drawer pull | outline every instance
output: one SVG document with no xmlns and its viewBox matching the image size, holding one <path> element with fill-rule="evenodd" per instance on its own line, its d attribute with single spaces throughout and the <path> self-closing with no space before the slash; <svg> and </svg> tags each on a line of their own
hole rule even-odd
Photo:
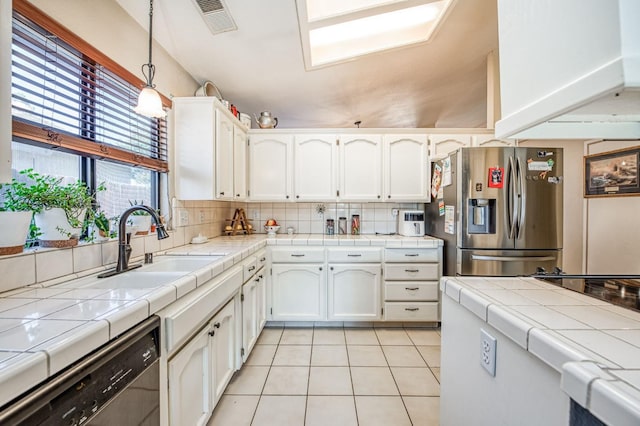
<svg viewBox="0 0 640 426">
<path fill-rule="evenodd" d="M 249 273 L 250 272 L 256 269 L 256 266 L 255 265 L 250 267 L 248 269 Z"/>
<path fill-rule="evenodd" d="M 406 311 L 417 311 L 420 309 L 418 308 L 405 308 Z"/>
<path fill-rule="evenodd" d="M 405 272 L 411 273 L 415 273 L 419 272 L 419 269 L 405 269 Z"/>
<path fill-rule="evenodd" d="M 419 290 L 419 287 L 405 287 L 405 290 L 411 291 L 415 291 Z"/>
<path fill-rule="evenodd" d="M 291 254 L 291 257 L 303 257 L 306 255 L 304 254 Z"/>
<path fill-rule="evenodd" d="M 260 260 L 260 262 L 262 262 L 266 261 L 266 257 L 262 257 Z"/>
<path fill-rule="evenodd" d="M 361 254 L 347 254 L 348 257 L 360 257 L 363 255 Z"/>
<path fill-rule="evenodd" d="M 209 336 L 213 337 L 215 335 L 215 331 L 214 330 L 210 330 L 208 333 Z"/>
<path fill-rule="evenodd" d="M 420 255 L 418 254 L 405 254 L 406 257 L 417 257 Z"/>
</svg>

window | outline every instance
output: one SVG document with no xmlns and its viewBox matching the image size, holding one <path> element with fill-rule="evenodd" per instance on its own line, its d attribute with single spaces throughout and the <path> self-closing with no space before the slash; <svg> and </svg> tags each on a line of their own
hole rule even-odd
<svg viewBox="0 0 640 426">
<path fill-rule="evenodd" d="M 166 120 L 140 116 L 133 111 L 142 81 L 51 19 L 25 0 L 14 0 L 12 51 L 12 107 L 13 125 L 12 166 L 15 176 L 20 169 L 31 168 L 42 174 L 48 174 L 69 180 L 82 179 L 92 188 L 103 181 L 108 190 L 98 193 L 99 206 L 110 217 L 121 213 L 135 200 L 157 208 L 159 201 L 159 174 L 168 171 L 167 154 Z M 164 105 L 170 107 L 170 101 L 163 97 Z"/>
</svg>

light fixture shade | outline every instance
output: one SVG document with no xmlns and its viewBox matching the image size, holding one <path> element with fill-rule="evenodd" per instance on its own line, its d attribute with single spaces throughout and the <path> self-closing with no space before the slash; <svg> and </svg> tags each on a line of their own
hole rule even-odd
<svg viewBox="0 0 640 426">
<path fill-rule="evenodd" d="M 156 118 L 163 118 L 167 115 L 162 106 L 162 101 L 157 91 L 151 87 L 147 86 L 142 89 L 138 98 L 138 103 L 134 110 L 137 113 L 144 116 Z"/>
</svg>

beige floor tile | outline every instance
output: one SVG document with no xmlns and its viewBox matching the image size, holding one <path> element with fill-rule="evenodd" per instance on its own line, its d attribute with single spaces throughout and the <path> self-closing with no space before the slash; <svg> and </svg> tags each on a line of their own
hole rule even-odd
<svg viewBox="0 0 640 426">
<path fill-rule="evenodd" d="M 245 365 L 257 365 L 270 366 L 272 362 L 277 349 L 277 345 L 255 345 Z"/>
<path fill-rule="evenodd" d="M 314 331 L 313 328 L 289 328 L 284 330 L 282 336 L 280 340 L 280 345 L 308 345 L 312 344 L 313 334 Z"/>
<path fill-rule="evenodd" d="M 269 370 L 269 366 L 254 366 L 246 365 L 239 370 L 234 376 L 225 391 L 225 394 L 246 395 L 260 395 L 264 386 Z"/>
<path fill-rule="evenodd" d="M 312 345 L 291 345 L 287 346 L 279 345 L 273 361 L 274 366 L 310 366 L 311 351 Z"/>
<path fill-rule="evenodd" d="M 351 367 L 352 381 L 355 395 L 398 395 L 398 390 L 390 371 L 389 367 Z"/>
<path fill-rule="evenodd" d="M 311 363 L 312 366 L 348 366 L 349 364 L 346 346 L 342 345 L 313 345 Z"/>
<path fill-rule="evenodd" d="M 269 395 L 306 395 L 308 387 L 309 367 L 277 367 L 275 366 L 270 369 L 264 389 L 262 394 Z"/>
<path fill-rule="evenodd" d="M 257 407 L 260 396 L 256 395 L 224 395 L 217 404 L 212 417 L 208 422 L 208 426 L 225 426 L 229 425 L 240 426 L 250 426 L 252 419 Z"/>
<path fill-rule="evenodd" d="M 438 344 L 438 346 L 416 346 L 416 347 L 429 367 L 440 367 L 441 355 L 441 348 Z"/>
<path fill-rule="evenodd" d="M 256 344 L 260 345 L 267 344 L 278 344 L 283 332 L 283 328 L 264 328 Z"/>
<path fill-rule="evenodd" d="M 440 368 L 432 367 L 431 369 L 433 373 L 438 381 L 439 382 L 441 382 L 440 375 Z"/>
<path fill-rule="evenodd" d="M 403 399 L 413 425 L 428 426 L 439 426 L 439 407 L 440 397 L 403 397 Z"/>
<path fill-rule="evenodd" d="M 380 345 L 376 334 L 373 329 L 344 329 L 346 340 L 348 345 Z"/>
<path fill-rule="evenodd" d="M 441 337 L 436 330 L 412 329 L 406 329 L 406 331 L 412 341 L 416 345 L 440 345 Z"/>
<path fill-rule="evenodd" d="M 352 395 L 353 391 L 349 367 L 311 367 L 309 378 L 309 382 L 308 395 Z"/>
<path fill-rule="evenodd" d="M 414 346 L 381 346 L 389 366 L 412 367 L 426 367 L 426 364 L 422 357 Z"/>
<path fill-rule="evenodd" d="M 306 421 L 304 426 L 357 426 L 358 424 L 353 396 L 309 396 L 307 400 Z"/>
<path fill-rule="evenodd" d="M 380 346 L 376 345 L 367 346 L 363 345 L 348 346 L 349 362 L 351 366 L 386 366 L 388 365 Z"/>
<path fill-rule="evenodd" d="M 345 345 L 345 339 L 344 330 L 341 328 L 329 328 L 325 329 L 321 328 L 315 328 L 313 335 L 313 345 Z"/>
<path fill-rule="evenodd" d="M 365 426 L 410 426 L 411 422 L 403 403 L 401 397 L 367 396 L 355 396 L 356 406 L 359 424 Z"/>
<path fill-rule="evenodd" d="M 391 367 L 393 376 L 402 396 L 440 396 L 439 383 L 429 368 L 411 367 Z"/>
<path fill-rule="evenodd" d="M 305 396 L 273 396 L 264 395 L 260 399 L 255 415 L 252 426 L 300 426 L 304 425 L 306 398 Z"/>
<path fill-rule="evenodd" d="M 413 343 L 409 337 L 404 329 L 398 328 L 400 329 L 375 329 L 376 334 L 381 345 L 413 345 Z"/>
</svg>

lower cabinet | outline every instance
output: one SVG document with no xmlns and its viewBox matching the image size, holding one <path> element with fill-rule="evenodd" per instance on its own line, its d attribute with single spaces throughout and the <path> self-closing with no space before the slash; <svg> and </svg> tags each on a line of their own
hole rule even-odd
<svg viewBox="0 0 640 426">
<path fill-rule="evenodd" d="M 242 286 L 242 294 L 241 298 L 242 304 L 242 349 L 241 351 L 243 364 L 246 361 L 251 351 L 257 340 L 258 334 L 258 303 L 259 279 L 251 279 Z"/>
<path fill-rule="evenodd" d="M 381 319 L 381 269 L 380 264 L 330 264 L 328 278 L 328 319 L 342 321 L 372 321 Z"/>
<path fill-rule="evenodd" d="M 318 321 L 326 319 L 326 284 L 325 269 L 323 264 L 272 264 L 272 319 L 278 321 Z"/>
<path fill-rule="evenodd" d="M 235 370 L 235 354 L 236 348 L 235 335 L 235 301 L 231 300 L 213 317 L 211 321 L 176 354 L 168 363 L 169 397 L 169 416 L 171 425 L 205 425 L 216 404 L 222 395 Z"/>
</svg>

